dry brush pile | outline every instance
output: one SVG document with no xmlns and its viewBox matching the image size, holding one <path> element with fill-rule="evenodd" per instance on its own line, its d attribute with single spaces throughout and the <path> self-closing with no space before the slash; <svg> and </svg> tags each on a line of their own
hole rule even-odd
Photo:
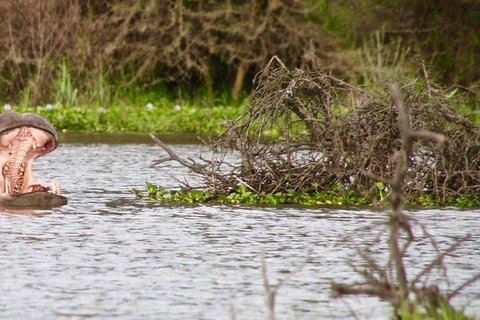
<svg viewBox="0 0 480 320">
<path fill-rule="evenodd" d="M 187 163 L 203 176 L 206 188 L 226 195 L 242 183 L 255 193 L 289 192 L 312 192 L 324 190 L 353 190 L 364 197 L 379 192 L 379 184 L 371 177 L 376 177 L 385 183 L 385 191 L 389 191 L 388 181 L 392 178 L 398 158 L 398 151 L 402 147 L 398 123 L 398 113 L 387 89 L 377 92 L 369 92 L 345 82 L 329 74 L 313 59 L 307 68 L 290 70 L 276 56 L 256 78 L 251 107 L 238 119 L 226 123 L 226 130 L 211 146 L 216 153 L 213 160 Z M 444 200 L 449 196 L 464 196 L 478 194 L 480 190 L 480 137 L 478 127 L 473 124 L 454 107 L 461 97 L 451 98 L 446 91 L 425 79 L 404 85 L 402 89 L 412 129 L 421 132 L 436 132 L 445 136 L 447 140 L 440 146 L 427 140 L 416 140 L 409 158 L 409 166 L 405 179 L 405 195 L 409 198 L 428 196 Z M 222 153 L 237 152 L 241 160 L 238 164 L 224 163 Z"/>
</svg>

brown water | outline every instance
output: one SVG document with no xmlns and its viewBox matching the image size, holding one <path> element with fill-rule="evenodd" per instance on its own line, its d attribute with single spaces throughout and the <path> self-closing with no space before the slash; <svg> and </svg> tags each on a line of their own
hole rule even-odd
<svg viewBox="0 0 480 320">
<path fill-rule="evenodd" d="M 129 191 L 132 187 L 142 189 L 146 180 L 170 187 L 178 185 L 173 177 L 192 179 L 179 164 L 167 163 L 162 167 L 148 168 L 150 161 L 165 154 L 146 137 L 106 136 L 67 136 L 57 150 L 34 163 L 34 168 L 41 179 L 55 178 L 70 202 L 67 206 L 50 210 L 13 211 L 0 209 L 0 319 L 231 319 L 235 315 L 236 319 L 267 319 L 260 256 L 262 249 L 266 250 L 268 273 L 272 284 L 284 278 L 310 255 L 313 260 L 288 280 L 278 291 L 277 319 L 354 319 L 352 309 L 360 319 L 388 319 L 390 310 L 385 303 L 370 297 L 335 299 L 331 297 L 330 281 L 354 281 L 359 279 L 347 265 L 346 260 L 360 261 L 354 254 L 353 244 L 366 242 L 374 237 L 371 232 L 354 230 L 382 220 L 386 212 L 371 210 L 334 208 L 262 207 L 215 205 L 163 205 L 139 200 Z M 423 222 L 445 248 L 453 238 L 470 233 L 474 236 L 447 259 L 453 288 L 480 269 L 480 210 L 462 210 L 447 208 L 411 212 Z M 470 286 L 456 303 L 459 307 L 467 303 L 467 312 L 480 317 L 480 284 Z M 432 248 L 421 242 L 407 260 L 414 273 L 434 255 Z M 181 156 L 196 156 L 201 148 L 188 140 L 171 146 Z M 378 254 L 383 255 L 384 249 L 380 248 Z"/>
</svg>

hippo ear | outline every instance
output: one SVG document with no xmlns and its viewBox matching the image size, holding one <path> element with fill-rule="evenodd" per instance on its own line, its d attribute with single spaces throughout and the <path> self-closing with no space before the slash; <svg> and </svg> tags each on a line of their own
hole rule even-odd
<svg viewBox="0 0 480 320">
<path fill-rule="evenodd" d="M 7 131 L 21 127 L 32 127 L 43 130 L 49 133 L 54 137 L 55 141 L 55 149 L 59 142 L 59 136 L 57 132 L 54 128 L 46 119 L 39 115 L 31 113 L 22 114 L 8 111 L 0 115 L 0 135 Z"/>
</svg>

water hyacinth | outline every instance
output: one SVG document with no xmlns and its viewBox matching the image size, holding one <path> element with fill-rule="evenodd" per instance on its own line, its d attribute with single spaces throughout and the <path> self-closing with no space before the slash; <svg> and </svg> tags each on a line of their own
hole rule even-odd
<svg viewBox="0 0 480 320">
<path fill-rule="evenodd" d="M 149 110 L 152 110 L 154 107 L 153 103 L 149 102 L 146 104 L 146 108 Z"/>
<path fill-rule="evenodd" d="M 10 111 L 12 108 L 13 107 L 9 104 L 5 104 L 4 107 L 4 111 Z"/>
<path fill-rule="evenodd" d="M 46 110 L 52 110 L 53 109 L 53 105 L 51 104 L 47 104 L 45 107 Z"/>
<path fill-rule="evenodd" d="M 104 114 L 108 111 L 103 107 L 101 107 L 98 109 L 98 113 L 103 114 Z"/>
<path fill-rule="evenodd" d="M 178 104 L 174 106 L 174 110 L 177 111 L 181 110 L 181 105 Z"/>
</svg>

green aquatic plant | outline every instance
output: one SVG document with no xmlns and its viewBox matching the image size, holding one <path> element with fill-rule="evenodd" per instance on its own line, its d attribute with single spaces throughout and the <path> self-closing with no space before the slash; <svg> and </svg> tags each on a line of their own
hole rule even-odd
<svg viewBox="0 0 480 320">
<path fill-rule="evenodd" d="M 436 304 L 427 304 L 427 306 L 421 305 L 416 304 L 408 306 L 403 306 L 401 310 L 401 319 L 404 320 L 473 320 L 473 318 L 466 316 L 464 311 L 454 309 L 444 298 L 440 303 Z"/>
<path fill-rule="evenodd" d="M 368 205 L 374 205 L 384 207 L 390 204 L 387 192 L 381 187 L 382 183 L 378 183 L 378 192 L 368 196 L 362 196 L 353 190 L 349 190 L 340 192 L 338 185 L 334 185 L 332 189 L 328 190 L 320 190 L 313 192 L 276 192 L 261 194 L 255 193 L 243 184 L 241 184 L 227 195 L 215 193 L 209 190 L 180 190 L 166 189 L 160 186 L 147 181 L 145 190 L 131 189 L 135 194 L 141 198 L 167 203 L 227 203 L 257 205 L 257 204 L 268 205 L 280 205 L 284 204 L 313 206 L 324 205 L 353 205 L 357 206 Z M 414 207 L 419 206 L 452 206 L 464 208 L 480 207 L 480 194 L 476 197 L 455 197 L 451 196 L 444 199 L 436 199 L 433 197 L 421 197 L 414 199 L 410 199 L 407 204 Z"/>
<path fill-rule="evenodd" d="M 308 193 L 304 193 L 292 191 L 288 192 L 275 192 L 264 194 L 258 194 L 253 192 L 246 186 L 242 183 L 228 194 L 221 194 L 206 190 L 177 190 L 165 189 L 153 183 L 146 182 L 146 190 L 142 191 L 134 188 L 133 192 L 143 199 L 148 199 L 162 202 L 179 203 L 221 203 L 275 205 L 287 204 L 292 205 L 367 205 L 372 203 L 372 199 L 367 197 L 362 196 L 353 191 L 350 191 L 340 195 L 337 187 L 330 190 L 324 190 Z M 380 200 L 375 198 L 374 201 Z"/>
</svg>

